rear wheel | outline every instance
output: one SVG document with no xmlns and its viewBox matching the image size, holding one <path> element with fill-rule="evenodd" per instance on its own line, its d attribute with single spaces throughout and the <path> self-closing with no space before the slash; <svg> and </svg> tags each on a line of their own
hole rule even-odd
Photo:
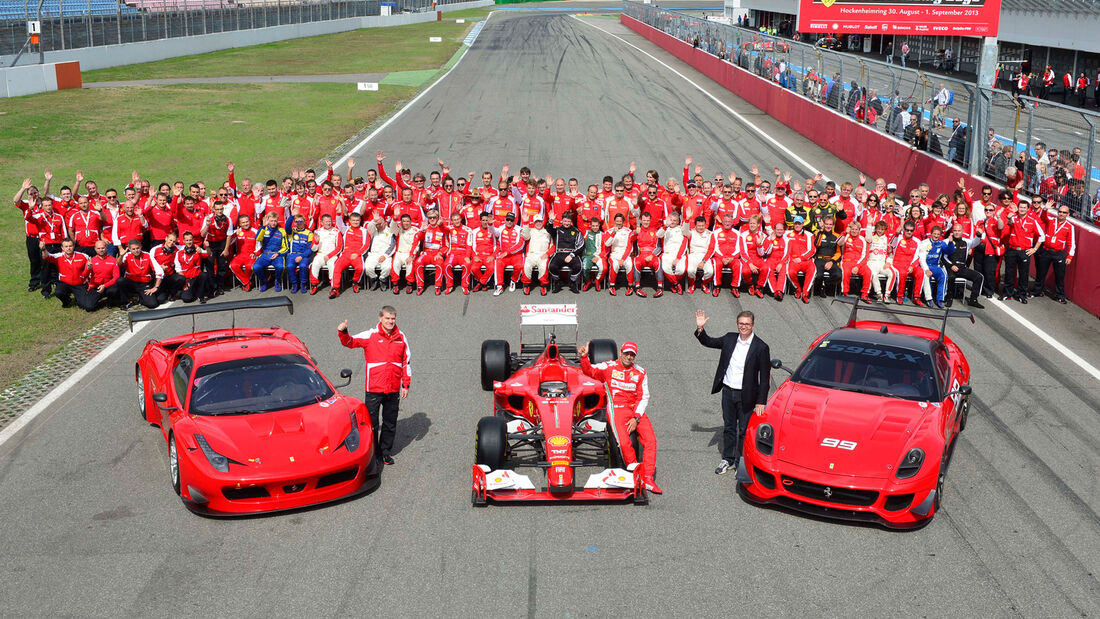
<svg viewBox="0 0 1100 619">
<path fill-rule="evenodd" d="M 507 447 L 506 424 L 504 420 L 498 417 L 487 416 L 480 419 L 477 426 L 477 431 L 475 439 L 475 463 L 487 466 L 492 470 L 498 470 L 503 468 L 507 455 Z"/>
<path fill-rule="evenodd" d="M 485 340 L 482 345 L 481 352 L 481 382 L 483 390 L 492 392 L 494 381 L 504 381 L 509 377 L 510 355 L 510 346 L 506 340 Z"/>
<path fill-rule="evenodd" d="M 965 429 L 967 421 L 970 408 L 970 399 L 968 395 L 963 401 L 961 406 L 962 410 L 960 416 L 959 429 L 959 433 Z"/>
<path fill-rule="evenodd" d="M 618 349 L 614 340 L 606 339 L 595 339 L 590 342 L 589 349 L 589 360 L 592 364 L 596 364 L 615 360 L 618 356 Z"/>
<path fill-rule="evenodd" d="M 143 420 L 148 421 L 147 406 L 145 387 L 143 376 L 141 369 L 137 368 L 136 373 L 136 377 L 138 400 L 138 406 L 140 415 Z"/>
<path fill-rule="evenodd" d="M 181 495 L 181 479 L 178 455 L 178 449 L 174 434 L 170 434 L 168 438 L 169 450 L 169 465 L 170 477 L 173 488 L 177 495 Z"/>
</svg>

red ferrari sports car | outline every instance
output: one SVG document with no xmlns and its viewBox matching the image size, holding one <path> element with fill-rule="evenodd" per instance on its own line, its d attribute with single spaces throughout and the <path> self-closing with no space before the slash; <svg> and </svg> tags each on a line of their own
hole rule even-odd
<svg viewBox="0 0 1100 619">
<path fill-rule="evenodd" d="M 945 477 L 959 433 L 965 428 L 969 405 L 969 364 L 959 347 L 943 334 L 949 317 L 974 318 L 969 312 L 947 310 L 933 313 L 862 305 L 855 298 L 837 299 L 854 305 L 847 325 L 820 336 L 810 346 L 800 365 L 792 372 L 775 359 L 772 366 L 792 373 L 771 397 L 763 414 L 751 416 L 737 473 L 741 494 L 754 502 L 775 504 L 827 517 L 876 522 L 891 528 L 908 528 L 927 523 L 941 506 Z M 942 322 L 939 330 L 893 322 L 856 320 L 859 309 L 897 315 L 936 319 Z"/>
<path fill-rule="evenodd" d="M 481 377 L 483 389 L 493 391 L 493 415 L 480 418 L 477 428 L 471 497 L 474 505 L 485 506 L 489 501 L 506 502 L 557 501 L 631 501 L 644 505 L 648 500 L 641 474 L 635 475 L 637 465 L 624 466 L 613 419 L 614 409 L 608 405 L 606 384 L 585 375 L 580 369 L 576 343 L 559 345 L 556 333 L 545 328 L 560 325 L 576 325 L 576 305 L 525 305 L 521 307 L 522 326 L 543 326 L 543 337 L 535 343 L 524 343 L 521 326 L 520 352 L 513 355 L 506 340 L 486 340 L 482 346 Z M 589 351 L 590 362 L 598 363 L 616 358 L 618 349 L 612 340 L 592 340 Z M 520 468 L 542 469 L 546 478 L 538 486 L 530 477 L 515 470 Z M 582 467 L 592 471 L 580 486 L 578 476 Z"/>
<path fill-rule="evenodd" d="M 380 484 L 381 465 L 375 461 L 371 420 L 362 401 L 341 395 L 319 370 L 303 342 L 283 328 L 238 328 L 187 333 L 167 340 L 148 341 L 135 367 L 139 409 L 142 419 L 159 427 L 167 444 L 171 485 L 189 509 L 200 514 L 222 516 L 262 513 L 304 507 L 364 493 Z M 269 298 L 129 313 L 132 322 L 211 312 L 280 307 L 293 311 L 292 301 L 287 297 Z M 344 369 L 340 376 L 350 382 L 351 370 Z"/>
</svg>

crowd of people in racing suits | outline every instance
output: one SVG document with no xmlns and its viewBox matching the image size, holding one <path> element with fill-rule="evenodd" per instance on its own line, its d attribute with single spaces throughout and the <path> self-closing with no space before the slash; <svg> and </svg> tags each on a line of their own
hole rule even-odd
<svg viewBox="0 0 1100 619">
<path fill-rule="evenodd" d="M 981 308 L 981 294 L 1024 302 L 1043 293 L 1048 271 L 1054 273 L 1053 298 L 1065 304 L 1064 274 L 1075 253 L 1075 232 L 1066 207 L 983 186 L 976 196 L 961 178 L 951 194 L 932 195 L 926 183 L 910 190 L 907 200 L 886 180 L 835 183 L 819 176 L 801 182 L 775 168 L 773 182 L 762 177 L 755 165 L 745 179 L 734 174 L 706 179 L 688 156 L 680 178 L 663 181 L 655 169 L 636 182 L 633 162 L 626 174 L 583 187 L 576 178 L 538 178 L 528 169 L 454 177 L 445 162 L 425 176 L 398 165 L 391 178 L 379 150 L 376 167 L 359 178 L 349 158 L 346 184 L 330 165 L 322 177 L 301 168 L 280 181 L 236 181 L 234 164 L 227 164 L 228 178 L 210 194 L 202 182 L 152 185 L 135 171 L 121 195 L 77 174 L 76 184 L 52 194 L 49 170 L 41 191 L 27 178 L 13 200 L 25 218 L 30 288 L 91 311 L 105 304 L 156 306 L 172 299 L 203 302 L 233 287 L 317 294 L 328 280 L 328 297 L 368 289 L 423 294 L 431 277 L 435 294 L 514 291 L 607 290 L 611 295 L 718 294 L 723 290 L 782 300 L 788 292 L 804 302 L 829 287 L 870 300 L 942 307 L 958 295 L 957 281 L 970 282 L 969 305 Z"/>
</svg>

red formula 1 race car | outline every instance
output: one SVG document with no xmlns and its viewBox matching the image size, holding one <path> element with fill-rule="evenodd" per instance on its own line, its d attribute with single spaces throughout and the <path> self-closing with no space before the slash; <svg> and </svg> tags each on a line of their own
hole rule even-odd
<svg viewBox="0 0 1100 619">
<path fill-rule="evenodd" d="M 363 493 L 379 485 L 381 466 L 373 457 L 373 430 L 363 402 L 340 394 L 318 369 L 303 342 L 282 328 L 237 328 L 233 328 L 190 333 L 165 340 L 148 341 L 135 367 L 139 408 L 142 420 L 159 426 L 167 443 L 171 485 L 189 509 L 199 514 L 221 516 L 262 513 L 310 506 Z M 287 296 L 129 313 L 131 323 L 200 313 L 283 307 L 293 312 L 292 302 Z M 344 369 L 340 376 L 350 382 L 351 370 Z"/>
<path fill-rule="evenodd" d="M 969 312 L 951 310 L 932 312 L 867 306 L 852 298 L 837 299 L 854 305 L 848 324 L 815 339 L 799 366 L 771 397 L 763 415 L 751 415 L 737 476 L 742 495 L 755 502 L 775 504 L 831 518 L 877 522 L 891 528 L 909 528 L 927 523 L 941 506 L 945 476 L 960 432 L 965 428 L 969 407 L 970 367 L 960 348 L 943 334 L 949 317 L 974 318 Z M 856 320 L 857 310 L 941 320 L 940 330 L 898 323 Z M 788 370 L 777 360 L 771 361 L 774 368 Z"/>
<path fill-rule="evenodd" d="M 489 502 L 542 501 L 631 501 L 644 505 L 648 499 L 639 465 L 623 466 L 623 459 L 605 384 L 584 374 L 579 367 L 577 313 L 576 305 L 525 305 L 521 307 L 520 351 L 513 355 L 506 340 L 487 340 L 482 344 L 481 375 L 483 389 L 493 391 L 493 415 L 480 418 L 477 427 L 472 485 L 472 504 L 482 506 Z M 612 340 L 592 340 L 588 359 L 595 364 L 617 358 L 618 349 Z M 542 327 L 542 337 L 533 342 L 524 342 L 525 330 Z M 572 332 L 572 343 L 562 343 L 553 327 L 564 327 Z M 516 471 L 520 468 L 537 469 L 542 474 L 535 478 Z M 583 481 L 582 467 L 591 471 Z"/>
</svg>

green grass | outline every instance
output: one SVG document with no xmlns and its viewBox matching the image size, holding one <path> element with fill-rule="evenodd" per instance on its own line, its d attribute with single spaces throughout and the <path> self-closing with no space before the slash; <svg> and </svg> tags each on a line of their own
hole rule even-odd
<svg viewBox="0 0 1100 619">
<path fill-rule="evenodd" d="M 16 192 L 22 179 L 29 176 L 41 188 L 43 170 L 49 167 L 55 176 L 52 191 L 73 183 L 76 170 L 98 183 L 101 192 L 109 188 L 123 189 L 134 169 L 153 182 L 183 180 L 188 184 L 199 179 L 214 187 L 225 180 L 225 161 L 233 160 L 239 177 L 262 179 L 284 176 L 291 167 L 311 166 L 335 147 L 415 93 L 414 87 L 388 86 L 377 92 L 359 92 L 353 84 L 308 83 L 304 84 L 244 84 L 190 85 L 73 90 L 0 100 L 0 169 L 4 170 L 0 191 L 7 202 Z M 0 211 L 0 314 L 0 386 L 9 383 L 37 364 L 51 351 L 94 324 L 99 317 L 76 309 L 63 310 L 56 298 L 45 302 L 38 293 L 26 293 L 27 263 L 21 214 L 8 202 Z"/>
<path fill-rule="evenodd" d="M 444 21 L 382 28 L 373 28 L 334 34 L 303 38 L 250 47 L 233 49 L 154 62 L 83 72 L 82 79 L 86 82 L 176 78 L 263 75 L 298 75 L 360 73 L 384 73 L 396 71 L 435 69 L 444 64 L 459 47 L 473 21 L 457 24 L 455 18 L 480 18 L 488 13 L 483 8 L 444 14 Z M 443 37 L 443 43 L 428 43 L 429 36 Z"/>
</svg>

